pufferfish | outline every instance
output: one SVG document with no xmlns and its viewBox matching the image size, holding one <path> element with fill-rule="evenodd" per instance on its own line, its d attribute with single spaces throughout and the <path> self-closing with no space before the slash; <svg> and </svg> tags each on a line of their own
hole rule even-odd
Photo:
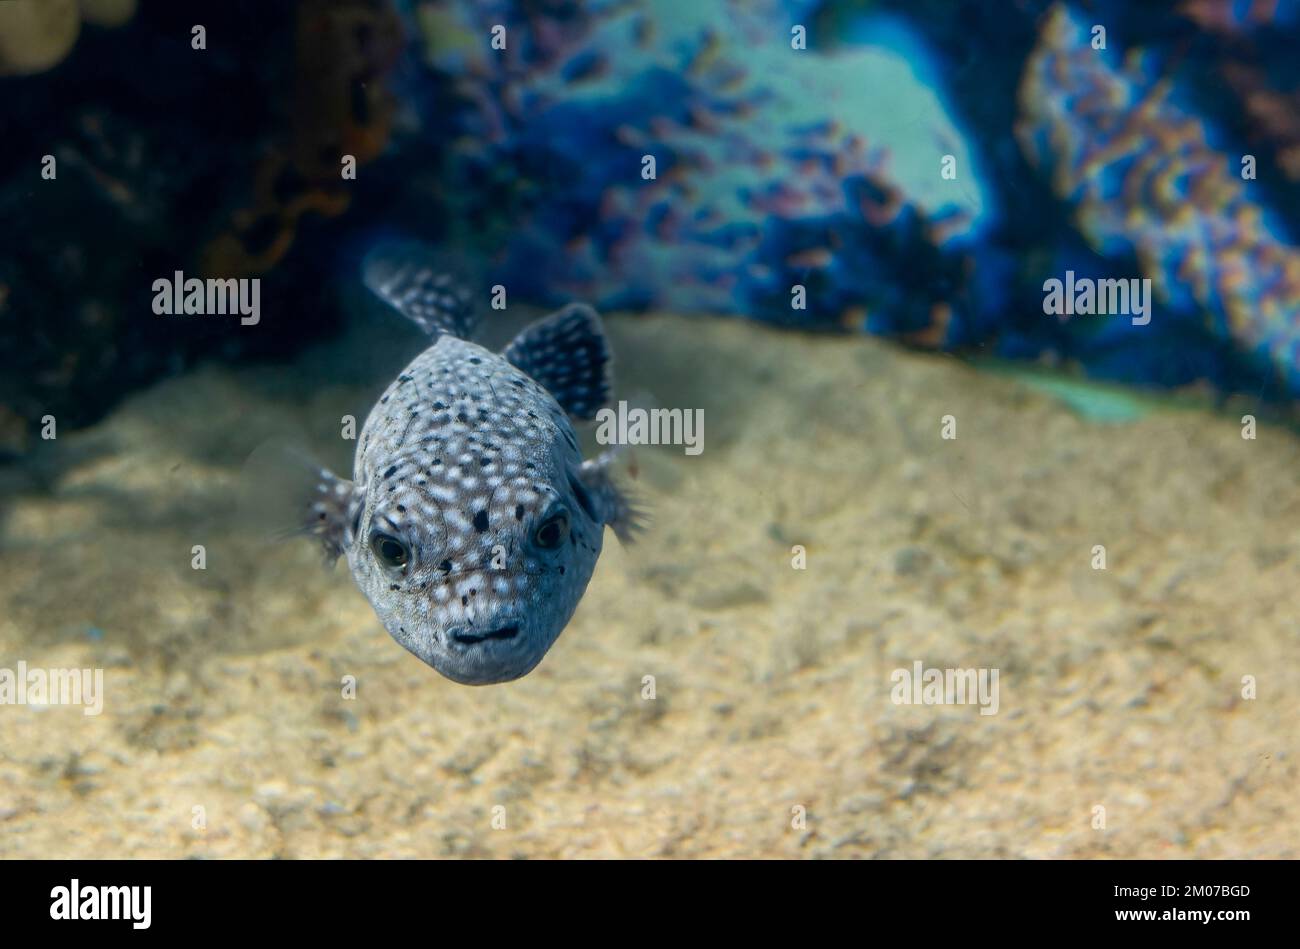
<svg viewBox="0 0 1300 949">
<path fill-rule="evenodd" d="M 592 576 L 607 525 L 625 542 L 642 524 L 641 514 L 611 476 L 612 451 L 584 462 L 571 419 L 590 420 L 610 398 L 612 355 L 598 314 L 586 304 L 571 304 L 527 327 L 498 355 L 469 340 L 477 321 L 472 295 L 456 277 L 438 268 L 418 244 L 377 247 L 363 262 L 363 281 L 374 294 L 422 328 L 434 341 L 399 373 L 371 410 L 359 438 L 350 482 L 320 468 L 304 527 L 319 538 L 331 560 L 345 554 L 352 575 L 392 638 L 447 678 L 473 686 L 522 678 L 540 662 L 571 618 Z"/>
</svg>

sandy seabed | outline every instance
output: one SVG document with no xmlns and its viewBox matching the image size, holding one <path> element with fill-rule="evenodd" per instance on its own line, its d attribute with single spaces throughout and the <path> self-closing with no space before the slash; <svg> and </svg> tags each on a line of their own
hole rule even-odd
<svg viewBox="0 0 1300 949">
<path fill-rule="evenodd" d="M 636 450 L 636 487 L 654 510 L 654 529 L 626 550 L 611 537 L 578 614 L 535 673 L 508 685 L 469 689 L 444 680 L 390 640 L 341 565 L 327 572 L 310 544 L 264 547 L 248 542 L 233 510 L 241 464 L 254 445 L 282 430 L 301 430 L 346 468 L 339 416 L 364 414 L 387 378 L 356 365 L 342 382 L 331 371 L 355 340 L 281 368 L 199 370 L 136 396 L 94 429 L 63 434 L 29 462 L 0 473 L 0 667 L 103 667 L 104 713 L 66 707 L 0 706 L 0 857 L 700 857 L 1300 857 L 1297 753 L 1300 749 L 1299 440 L 1289 431 L 1261 424 L 1256 440 L 1243 440 L 1237 416 L 1158 406 L 1129 424 L 1096 424 L 1018 382 L 869 339 L 809 338 L 724 320 L 610 319 L 622 395 L 637 404 L 704 409 L 705 451 L 695 458 L 672 446 Z M 999 669 L 999 708 L 893 704 L 892 671 L 924 666 Z M 192 545 L 206 546 L 207 570 L 191 570 Z M 940 438 L 942 416 L 956 417 L 957 439 Z M 1093 569 L 1095 545 L 1106 547 L 1106 570 Z M 806 548 L 806 570 L 792 567 L 795 545 Z M 343 698 L 344 677 L 356 677 L 356 698 Z"/>
</svg>

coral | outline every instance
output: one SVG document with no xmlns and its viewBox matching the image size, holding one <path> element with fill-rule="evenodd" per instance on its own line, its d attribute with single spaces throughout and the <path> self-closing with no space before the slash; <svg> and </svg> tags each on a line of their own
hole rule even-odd
<svg viewBox="0 0 1300 949">
<path fill-rule="evenodd" d="M 414 8 L 428 64 L 469 108 L 450 163 L 453 222 L 505 217 L 498 275 L 524 296 L 546 302 L 579 295 L 605 306 L 667 307 L 683 311 L 736 312 L 775 322 L 855 329 L 885 327 L 935 344 L 947 339 L 967 266 L 961 251 L 974 243 L 990 213 L 976 158 L 945 108 L 926 48 L 899 21 L 882 21 L 858 44 L 827 51 L 793 48 L 791 30 L 814 4 L 647 1 L 628 3 L 421 2 Z M 957 182 L 939 176 L 942 154 L 951 152 L 961 173 Z M 506 48 L 494 51 L 487 44 L 494 24 L 506 24 Z M 807 310 L 791 309 L 794 284 L 807 288 Z M 655 159 L 655 177 L 642 176 L 645 155 Z M 429 134 L 447 134 L 441 114 Z M 450 241 L 474 240 L 452 229 Z"/>
<path fill-rule="evenodd" d="M 1293 181 L 1300 182 L 1300 75 L 1294 67 L 1292 54 L 1300 40 L 1300 0 L 1192 0 L 1181 7 L 1179 13 L 1219 41 L 1202 45 L 1209 51 L 1209 66 L 1235 98 L 1233 113 L 1244 118 L 1250 141 L 1264 144 L 1281 172 Z"/>
<path fill-rule="evenodd" d="M 1279 26 L 1294 26 L 1300 24 L 1300 0 L 1186 0 L 1180 7 L 1181 13 L 1205 29 L 1224 34 L 1248 34 L 1261 29 Z"/>
<path fill-rule="evenodd" d="M 370 156 L 381 146 L 363 138 L 379 126 L 368 124 L 333 141 L 285 134 L 283 117 L 293 115 L 294 63 L 282 61 L 295 43 L 295 9 L 283 4 L 221 4 L 204 17 L 211 37 L 238 37 L 238 44 L 213 44 L 206 55 L 195 55 L 188 42 L 193 13 L 183 5 L 150 3 L 122 30 L 87 36 L 61 67 L 41 74 L 1 79 L 4 141 L 16 146 L 0 149 L 0 219 L 22 223 L 0 233 L 0 454 L 40 445 L 40 439 L 9 437 L 13 417 L 34 432 L 45 414 L 56 415 L 61 431 L 91 422 L 121 397 L 202 357 L 235 360 L 292 352 L 339 325 L 337 296 L 322 278 L 318 249 L 324 227 L 296 229 L 300 257 L 263 276 L 263 301 L 278 312 L 274 332 L 234 329 L 224 321 L 164 322 L 150 312 L 150 280 L 180 270 L 197 275 L 204 240 L 229 222 L 229 209 L 244 201 L 259 159 L 275 139 L 321 147 L 316 173 L 327 165 L 338 182 L 340 150 Z M 330 102 L 348 98 L 364 110 L 382 85 L 347 65 L 349 75 L 370 86 L 355 96 L 345 80 L 330 88 Z M 274 184 L 290 200 L 301 179 L 285 175 Z M 41 177 L 47 153 L 57 161 L 57 176 Z M 296 92 L 307 103 L 312 79 Z"/>
<path fill-rule="evenodd" d="M 386 0 L 301 0 L 297 9 L 295 83 L 289 134 L 274 146 L 255 171 L 251 202 L 231 215 L 231 226 L 213 239 L 203 252 L 203 272 L 222 277 L 255 275 L 269 271 L 292 246 L 301 216 L 312 212 L 327 217 L 342 214 L 351 201 L 340 163 L 343 156 L 352 155 L 359 167 L 380 155 L 389 138 L 393 112 L 393 100 L 382 80 L 397 58 L 403 41 L 400 21 Z"/>
<path fill-rule="evenodd" d="M 1269 143 L 1275 152 L 1278 168 L 1293 181 L 1300 181 L 1300 87 L 1289 89 L 1278 89 L 1262 70 L 1248 63 L 1228 62 L 1223 65 L 1221 71 L 1228 84 L 1240 101 L 1242 110 L 1258 138 Z"/>
<path fill-rule="evenodd" d="M 1239 176 L 1239 156 L 1220 149 L 1221 133 L 1185 106 L 1176 83 L 1154 75 L 1149 62 L 1134 52 L 1120 65 L 1110 51 L 1090 48 L 1088 26 L 1065 5 L 1057 5 L 1044 20 L 1040 44 L 1027 63 L 1020 93 L 1021 118 L 1016 133 L 1030 162 L 1050 175 L 1054 193 L 1074 207 L 1077 225 L 1095 251 L 1112 260 L 1135 257 L 1172 319 L 1196 321 L 1276 373 L 1289 391 L 1300 392 L 1300 250 L 1253 186 Z"/>
</svg>

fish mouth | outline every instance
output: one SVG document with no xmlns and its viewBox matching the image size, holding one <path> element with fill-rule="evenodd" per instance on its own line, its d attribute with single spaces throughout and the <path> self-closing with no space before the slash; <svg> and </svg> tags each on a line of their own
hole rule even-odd
<svg viewBox="0 0 1300 949">
<path fill-rule="evenodd" d="M 479 644 L 489 640 L 512 640 L 521 632 L 518 624 L 509 624 L 488 632 L 480 634 L 461 631 L 454 632 L 451 637 L 458 643 L 465 645 Z"/>
</svg>

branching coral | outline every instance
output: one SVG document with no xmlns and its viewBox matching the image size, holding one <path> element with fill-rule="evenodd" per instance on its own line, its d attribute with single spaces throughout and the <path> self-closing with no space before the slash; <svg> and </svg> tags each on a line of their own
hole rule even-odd
<svg viewBox="0 0 1300 949">
<path fill-rule="evenodd" d="M 987 219 L 987 203 L 974 157 L 924 70 L 929 53 L 897 22 L 881 28 L 877 40 L 828 52 L 805 48 L 799 37 L 802 4 L 637 0 L 621 3 L 417 3 L 428 62 L 451 82 L 475 113 L 455 147 L 452 190 L 465 202 L 455 219 L 480 220 L 481 180 L 503 180 L 512 203 L 501 275 L 528 297 L 582 295 L 606 306 L 655 306 L 694 311 L 739 312 L 777 322 L 918 332 L 926 342 L 942 343 L 964 269 L 957 249 L 972 242 Z M 959 175 L 947 179 L 940 174 L 943 155 L 951 154 Z M 792 308 L 792 287 L 806 289 L 806 309 Z M 504 28 L 502 50 L 489 46 L 494 27 Z"/>
<path fill-rule="evenodd" d="M 1300 391 L 1300 249 L 1241 174 L 1241 155 L 1221 150 L 1217 131 L 1182 105 L 1176 86 L 1154 75 L 1140 55 L 1131 55 L 1122 66 L 1109 51 L 1091 48 L 1090 25 L 1064 5 L 1057 5 L 1044 20 L 1040 43 L 1027 64 L 1020 92 L 1021 120 L 1016 131 L 1024 151 L 1034 165 L 1049 173 L 1056 195 L 1075 206 L 1077 225 L 1093 247 L 1109 258 L 1134 255 L 1170 313 L 1204 320 L 1211 329 L 1274 368 L 1290 391 Z"/>
</svg>

